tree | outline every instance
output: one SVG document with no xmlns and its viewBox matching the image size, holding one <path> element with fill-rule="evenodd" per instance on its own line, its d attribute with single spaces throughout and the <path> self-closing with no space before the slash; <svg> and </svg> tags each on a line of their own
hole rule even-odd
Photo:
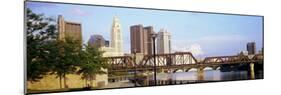
<svg viewBox="0 0 281 95">
<path fill-rule="evenodd" d="M 95 47 L 85 46 L 85 48 L 83 51 L 82 48 L 81 41 L 72 39 L 71 37 L 67 37 L 63 40 L 58 40 L 58 34 L 55 23 L 53 23 L 55 20 L 46 17 L 42 14 L 37 14 L 33 13 L 30 9 L 27 9 L 26 19 L 27 31 L 26 29 L 27 41 L 27 80 L 32 82 L 41 80 L 44 75 L 51 74 L 56 74 L 59 78 L 60 84 L 60 88 L 62 88 L 62 80 L 64 80 L 64 88 L 67 88 L 66 81 L 66 75 L 69 74 L 76 73 L 78 68 L 78 73 L 83 75 L 83 79 L 90 80 L 91 84 L 93 79 L 96 74 L 102 74 L 107 73 L 101 69 L 107 67 L 102 57 L 102 53 L 99 49 Z"/>
<path fill-rule="evenodd" d="M 82 75 L 82 77 L 81 78 L 85 80 L 87 86 L 87 80 L 89 80 L 91 85 L 93 84 L 93 80 L 96 74 L 106 74 L 106 73 L 103 69 L 107 68 L 107 63 L 106 65 L 105 60 L 102 56 L 103 52 L 99 50 L 100 49 L 94 46 L 85 45 L 85 50 L 81 51 L 80 54 L 81 63 L 79 67 L 80 67 L 77 73 Z"/>
<path fill-rule="evenodd" d="M 27 46 L 27 80 L 32 82 L 40 80 L 40 79 L 50 71 L 49 66 L 50 66 L 49 63 L 54 60 L 49 59 L 50 52 L 49 52 L 52 46 L 52 42 L 53 44 L 56 38 L 57 38 L 56 27 L 54 24 L 51 24 L 54 20 L 50 18 L 44 17 L 44 15 L 42 14 L 37 14 L 33 13 L 30 9 L 27 9 L 26 20 L 26 25 L 27 25 L 26 29 L 26 33 L 27 37 L 26 36 Z"/>
<path fill-rule="evenodd" d="M 65 74 L 73 73 L 76 69 L 79 59 L 78 55 L 79 51 L 81 48 L 81 43 L 78 42 L 80 41 L 75 41 L 70 38 L 65 39 L 65 41 L 62 41 L 58 40 L 58 33 L 56 28 L 56 24 L 52 24 L 55 20 L 51 18 L 44 17 L 44 15 L 42 14 L 37 14 L 33 13 L 30 9 L 27 9 L 26 21 L 27 27 L 27 80 L 33 82 L 33 81 L 37 81 L 43 78 L 43 76 L 49 73 L 53 74 L 55 73 L 60 79 L 60 86 L 62 89 L 62 79 L 63 77 L 65 84 L 66 82 Z"/>
<path fill-rule="evenodd" d="M 79 58 L 79 54 L 81 50 L 81 45 L 80 41 L 76 40 L 74 40 L 71 38 L 67 38 L 64 40 L 58 40 L 55 46 L 56 49 L 53 49 L 58 51 L 54 51 L 54 54 L 57 55 L 55 59 L 56 61 L 54 65 L 53 63 L 53 67 L 52 71 L 54 75 L 55 73 L 59 78 L 60 84 L 60 88 L 62 88 L 62 78 L 64 81 L 64 88 L 67 88 L 66 79 L 66 74 L 70 74 L 75 72 L 76 70 L 77 72 L 77 66 L 81 63 Z"/>
</svg>

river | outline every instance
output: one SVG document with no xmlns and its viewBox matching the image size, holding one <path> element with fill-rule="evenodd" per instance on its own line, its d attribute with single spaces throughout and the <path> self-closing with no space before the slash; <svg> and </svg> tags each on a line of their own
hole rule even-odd
<svg viewBox="0 0 281 95">
<path fill-rule="evenodd" d="M 215 81 L 219 81 L 236 80 L 254 79 L 259 79 L 263 78 L 263 74 L 262 71 L 256 72 L 254 77 L 250 75 L 247 71 L 236 71 L 226 72 L 222 72 L 219 70 L 205 70 L 202 77 L 203 78 L 197 77 L 201 75 L 198 75 L 197 71 L 182 72 L 170 73 L 158 73 L 157 76 L 157 80 L 169 80 L 167 79 L 176 80 L 189 80 L 194 81 L 192 80 Z M 152 77 L 151 78 L 152 80 Z"/>
</svg>

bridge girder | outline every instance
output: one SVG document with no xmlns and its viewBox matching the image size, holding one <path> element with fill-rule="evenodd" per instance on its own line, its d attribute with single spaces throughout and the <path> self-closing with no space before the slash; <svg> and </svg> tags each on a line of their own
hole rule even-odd
<svg viewBox="0 0 281 95">
<path fill-rule="evenodd" d="M 156 54 L 155 59 L 156 57 L 156 64 L 157 68 L 168 69 L 172 69 L 179 68 L 177 69 L 186 68 L 184 69 L 193 68 L 201 68 L 210 67 L 216 69 L 218 68 L 220 64 L 235 64 L 240 63 L 238 64 L 245 63 L 255 63 L 262 62 L 263 60 L 263 54 L 258 54 L 254 55 L 251 59 L 248 56 L 244 55 L 226 56 L 206 57 L 202 62 L 198 62 L 194 56 L 189 52 L 175 52 L 177 53 L 165 54 Z M 104 58 L 107 60 L 107 64 L 109 64 L 112 71 L 125 71 L 137 69 L 138 70 L 152 70 L 154 65 L 154 56 L 152 55 L 147 55 L 143 57 L 143 59 L 138 63 L 134 63 L 133 58 L 130 56 L 109 57 Z"/>
<path fill-rule="evenodd" d="M 165 54 L 156 54 L 155 56 L 156 62 L 156 66 L 169 66 L 174 65 L 191 64 L 196 64 L 197 62 L 197 61 L 193 55 L 191 54 L 193 53 L 187 52 L 175 52 L 177 53 Z M 152 55 L 146 55 L 140 63 L 138 63 L 138 66 L 142 67 L 145 66 L 154 66 L 154 56 Z"/>
</svg>

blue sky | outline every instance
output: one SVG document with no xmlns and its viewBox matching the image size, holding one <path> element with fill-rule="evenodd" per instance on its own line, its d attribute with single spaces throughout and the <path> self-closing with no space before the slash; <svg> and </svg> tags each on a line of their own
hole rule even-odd
<svg viewBox="0 0 281 95">
<path fill-rule="evenodd" d="M 227 15 L 223 14 L 217 14 L 199 13 L 189 12 L 167 11 L 151 10 L 139 9 L 119 8 L 113 7 L 91 6 L 74 5 L 66 4 L 45 3 L 35 2 L 27 2 L 27 8 L 30 8 L 33 12 L 38 13 L 43 13 L 45 16 L 55 18 L 59 15 L 63 15 L 66 21 L 70 21 L 82 23 L 82 34 L 84 43 L 87 42 L 91 35 L 95 34 L 99 34 L 103 35 L 105 39 L 110 40 L 110 32 L 113 19 L 114 15 L 115 16 L 119 17 L 121 25 L 121 30 L 123 34 L 124 46 L 124 51 L 128 53 L 130 52 L 130 26 L 138 24 L 141 24 L 145 26 L 153 26 L 154 31 L 158 32 L 162 27 L 172 34 L 171 35 L 172 51 L 190 51 L 196 56 L 202 57 L 209 56 L 234 55 L 243 50 L 246 50 L 246 43 L 252 41 L 256 42 L 257 50 L 260 50 L 263 44 L 262 38 L 263 36 L 262 21 L 263 17 L 253 16 Z"/>
</svg>

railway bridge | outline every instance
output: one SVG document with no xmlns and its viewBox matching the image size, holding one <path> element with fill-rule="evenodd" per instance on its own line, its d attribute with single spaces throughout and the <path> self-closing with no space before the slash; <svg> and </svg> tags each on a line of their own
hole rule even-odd
<svg viewBox="0 0 281 95">
<path fill-rule="evenodd" d="M 106 63 L 110 65 L 108 69 L 108 71 L 109 75 L 113 73 L 121 72 L 125 73 L 132 72 L 153 72 L 154 68 L 155 68 L 154 63 L 154 56 L 155 58 L 157 72 L 165 72 L 172 73 L 180 71 L 188 72 L 192 69 L 197 69 L 197 74 L 199 79 L 203 79 L 204 69 L 209 68 L 216 70 L 220 69 L 222 70 L 225 68 L 229 69 L 230 68 L 234 68 L 241 65 L 250 67 L 246 69 L 254 72 L 254 64 L 263 65 L 263 54 L 248 55 L 244 55 L 240 54 L 241 55 L 223 56 L 217 56 L 207 57 L 203 60 L 199 61 L 189 52 L 174 52 L 176 53 L 164 54 L 156 54 L 155 56 L 151 55 L 145 55 L 140 61 L 136 62 L 136 58 L 131 56 L 106 57 Z M 128 77 L 129 78 L 124 77 L 123 78 L 127 79 L 134 76 L 132 76 Z M 251 76 L 255 76 L 252 73 L 251 74 Z"/>
</svg>

